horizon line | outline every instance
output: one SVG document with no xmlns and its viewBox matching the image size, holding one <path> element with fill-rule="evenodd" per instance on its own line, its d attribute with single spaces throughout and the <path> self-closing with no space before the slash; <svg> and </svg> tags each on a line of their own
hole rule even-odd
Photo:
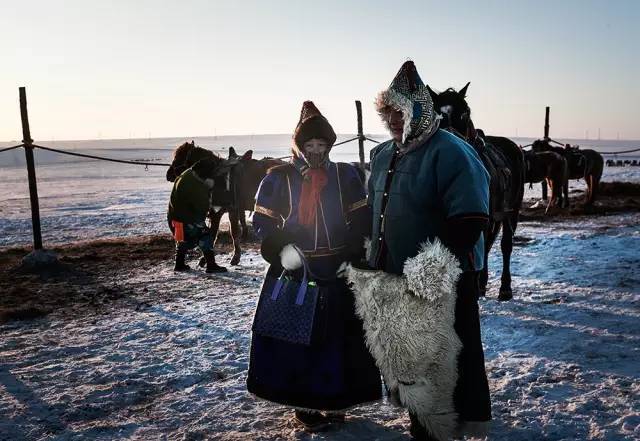
<svg viewBox="0 0 640 441">
<path fill-rule="evenodd" d="M 242 137 L 265 136 L 293 136 L 289 133 L 250 133 L 248 134 L 218 135 L 161 136 L 159 137 L 137 137 L 129 138 L 125 137 L 105 138 L 88 138 L 66 139 L 44 139 L 39 142 L 71 142 L 94 141 L 134 141 L 143 140 L 182 139 L 213 138 L 227 138 Z M 550 139 L 560 139 L 570 141 L 610 141 L 620 142 L 627 141 L 633 141 L 640 142 L 640 139 L 626 138 L 593 138 L 581 138 L 556 136 Z M 492 136 L 503 136 L 507 138 L 528 139 L 543 139 L 543 137 L 506 135 L 489 135 Z M 385 140 L 390 139 L 390 134 L 372 133 L 364 133 L 365 136 L 374 136 L 385 137 Z M 3 144 L 11 144 L 15 143 L 22 144 L 22 141 L 14 140 L 0 141 Z M 357 133 L 350 133 L 338 133 L 337 136 L 357 136 Z M 34 138 L 34 143 L 37 143 Z"/>
</svg>

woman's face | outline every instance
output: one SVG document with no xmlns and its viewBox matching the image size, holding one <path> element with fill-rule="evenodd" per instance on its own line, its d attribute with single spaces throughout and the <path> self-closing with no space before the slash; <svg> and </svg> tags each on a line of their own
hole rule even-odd
<svg viewBox="0 0 640 441">
<path fill-rule="evenodd" d="M 328 142 L 323 139 L 313 138 L 303 143 L 303 151 L 306 153 L 312 153 L 321 154 L 327 151 L 329 147 Z"/>
</svg>

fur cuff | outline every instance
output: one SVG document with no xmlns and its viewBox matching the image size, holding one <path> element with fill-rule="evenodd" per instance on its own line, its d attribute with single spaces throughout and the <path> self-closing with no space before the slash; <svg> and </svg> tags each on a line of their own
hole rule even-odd
<svg viewBox="0 0 640 441">
<path fill-rule="evenodd" d="M 445 248 L 439 240 L 435 239 L 433 243 L 426 242 L 420 246 L 420 251 L 415 257 L 407 259 L 404 265 L 403 272 L 406 277 L 409 290 L 415 295 L 431 301 L 436 301 L 444 296 L 449 295 L 456 290 L 456 283 L 462 271 L 455 256 Z"/>
</svg>

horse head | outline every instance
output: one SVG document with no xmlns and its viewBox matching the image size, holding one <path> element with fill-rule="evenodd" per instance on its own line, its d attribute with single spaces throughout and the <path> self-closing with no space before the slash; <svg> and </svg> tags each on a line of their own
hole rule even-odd
<svg viewBox="0 0 640 441">
<path fill-rule="evenodd" d="M 186 142 L 176 148 L 173 154 L 173 161 L 166 174 L 166 179 L 171 182 L 174 182 L 177 177 L 200 160 L 216 156 L 213 152 L 195 145 L 193 140 L 190 142 Z"/>
<path fill-rule="evenodd" d="M 466 99 L 466 95 L 470 82 L 457 92 L 454 88 L 449 88 L 442 92 L 438 93 L 434 91 L 428 86 L 427 87 L 432 98 L 436 112 L 442 117 L 441 124 L 441 128 L 450 130 L 468 140 L 476 138 L 476 131 L 471 120 L 471 111 Z"/>
</svg>

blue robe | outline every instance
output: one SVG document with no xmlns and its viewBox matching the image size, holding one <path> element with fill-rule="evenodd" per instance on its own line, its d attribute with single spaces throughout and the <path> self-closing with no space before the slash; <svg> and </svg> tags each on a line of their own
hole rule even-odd
<svg viewBox="0 0 640 441">
<path fill-rule="evenodd" d="M 277 251 L 286 243 L 294 243 L 304 252 L 311 271 L 320 278 L 329 280 L 318 284 L 326 288 L 321 308 L 316 311 L 313 342 L 310 346 L 297 345 L 253 334 L 247 385 L 249 391 L 262 398 L 286 405 L 317 410 L 342 410 L 358 404 L 379 399 L 381 395 L 381 378 L 373 358 L 366 348 L 361 320 L 355 315 L 353 294 L 343 279 L 335 279 L 335 273 L 342 262 L 361 257 L 360 249 L 364 236 L 369 234 L 371 221 L 364 188 L 356 169 L 351 165 L 328 162 L 327 166 L 328 182 L 321 194 L 315 224 L 310 227 L 298 224 L 298 210 L 303 179 L 297 169 L 289 165 L 283 166 L 269 173 L 262 181 L 257 194 L 253 223 L 256 234 L 263 242 L 263 254 L 271 264 L 267 274 L 276 277 L 282 272 Z M 273 253 L 265 252 L 265 244 L 272 242 L 274 237 L 282 238 Z"/>
</svg>

